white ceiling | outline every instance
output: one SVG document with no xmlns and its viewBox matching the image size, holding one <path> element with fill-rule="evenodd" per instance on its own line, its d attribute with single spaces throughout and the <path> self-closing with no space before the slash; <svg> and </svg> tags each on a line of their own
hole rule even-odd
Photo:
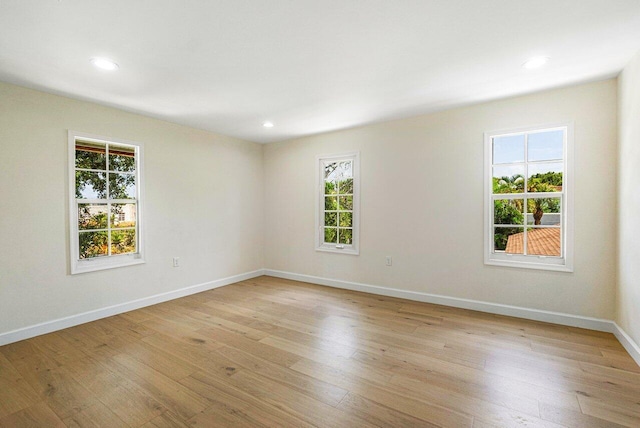
<svg viewBox="0 0 640 428">
<path fill-rule="evenodd" d="M 257 142 L 271 142 L 388 119 L 416 115 L 454 106 L 615 76 L 640 48 L 640 0 L 199 0 L 0 0 L 0 80 L 7 82 L 90 101 Z M 98 71 L 90 63 L 91 57 L 108 56 L 121 66 L 117 72 Z M 536 54 L 552 58 L 543 69 L 525 70 L 520 64 Z M 266 119 L 276 124 L 271 129 L 261 127 Z"/>
</svg>

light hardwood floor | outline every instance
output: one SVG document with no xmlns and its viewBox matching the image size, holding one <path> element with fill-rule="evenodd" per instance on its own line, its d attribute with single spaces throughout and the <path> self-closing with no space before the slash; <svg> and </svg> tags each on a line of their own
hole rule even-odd
<svg viewBox="0 0 640 428">
<path fill-rule="evenodd" d="M 335 289 L 268 277 L 262 277 L 1 347 L 0 348 L 0 426 L 109 426 L 118 427 L 229 426 L 308 427 L 312 426 L 453 427 L 567 426 L 576 427 L 640 426 L 640 369 L 612 335 L 603 333 Z"/>
</svg>

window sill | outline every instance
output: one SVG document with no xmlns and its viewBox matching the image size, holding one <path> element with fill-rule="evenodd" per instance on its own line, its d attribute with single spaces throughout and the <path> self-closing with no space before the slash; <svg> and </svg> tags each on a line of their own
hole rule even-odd
<svg viewBox="0 0 640 428">
<path fill-rule="evenodd" d="M 359 251 L 351 246 L 346 246 L 343 248 L 337 248 L 334 246 L 319 246 L 321 247 L 316 247 L 316 251 L 333 253 L 338 254 L 359 255 Z"/>
<path fill-rule="evenodd" d="M 85 273 L 128 266 L 142 264 L 146 262 L 142 256 L 138 254 L 132 254 L 128 255 L 118 256 L 102 259 L 97 259 L 78 261 L 72 262 L 71 271 L 72 275 Z"/>
<path fill-rule="evenodd" d="M 560 272 L 566 272 L 570 273 L 573 272 L 573 268 L 564 264 L 538 263 L 534 262 L 518 261 L 512 261 L 500 259 L 490 259 L 485 261 L 485 265 L 505 267 L 530 269 L 539 270 L 555 271 Z"/>
</svg>

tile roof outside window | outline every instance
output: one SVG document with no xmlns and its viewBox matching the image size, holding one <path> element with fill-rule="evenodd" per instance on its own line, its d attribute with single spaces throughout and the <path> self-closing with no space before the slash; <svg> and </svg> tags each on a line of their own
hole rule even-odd
<svg viewBox="0 0 640 428">
<path fill-rule="evenodd" d="M 541 228 L 528 231 L 527 239 L 528 249 L 527 253 L 533 255 L 537 255 L 554 256 L 559 257 L 561 254 L 561 230 L 558 228 Z M 505 252 L 512 254 L 523 254 L 523 237 L 524 233 L 518 233 L 509 236 L 506 247 Z"/>
</svg>

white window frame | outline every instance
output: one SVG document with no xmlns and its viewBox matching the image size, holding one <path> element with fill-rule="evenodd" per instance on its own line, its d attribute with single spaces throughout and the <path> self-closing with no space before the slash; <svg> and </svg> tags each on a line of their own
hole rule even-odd
<svg viewBox="0 0 640 428">
<path fill-rule="evenodd" d="M 70 274 L 77 274 L 145 263 L 144 254 L 144 223 L 143 219 L 144 207 L 143 152 L 143 145 L 140 143 L 100 136 L 69 130 L 68 135 L 69 204 L 70 258 Z M 137 240 L 136 253 L 112 255 L 86 259 L 79 259 L 79 251 L 78 204 L 87 201 L 75 198 L 75 150 L 77 140 L 122 146 L 134 148 L 136 157 L 136 184 Z"/>
<path fill-rule="evenodd" d="M 360 171 L 359 152 L 351 152 L 347 153 L 316 156 L 316 168 L 317 172 L 316 177 L 316 210 L 315 221 L 316 229 L 315 246 L 317 251 L 329 252 L 342 254 L 359 255 L 359 235 L 360 213 Z M 324 168 L 325 163 L 347 160 L 352 161 L 353 167 L 353 178 L 354 182 L 353 189 L 352 237 L 352 244 L 324 243 L 324 199 L 325 195 Z"/>
<path fill-rule="evenodd" d="M 574 132 L 572 123 L 559 123 L 537 126 L 486 132 L 484 136 L 485 151 L 484 162 L 485 211 L 484 220 L 485 225 L 484 242 L 484 264 L 489 265 L 569 272 L 573 272 L 574 234 L 574 186 L 574 171 L 573 167 L 574 153 Z M 493 253 L 494 199 L 510 199 L 503 196 L 494 198 L 492 182 L 493 151 L 492 146 L 493 138 L 498 137 L 519 134 L 525 134 L 558 129 L 565 129 L 565 135 L 563 153 L 564 170 L 563 177 L 563 190 L 561 196 L 553 193 L 541 193 L 540 196 L 561 197 L 562 217 L 561 257 L 499 253 Z M 527 138 L 525 138 L 525 160 L 527 152 Z M 525 180 L 528 174 L 525 165 Z"/>
</svg>

